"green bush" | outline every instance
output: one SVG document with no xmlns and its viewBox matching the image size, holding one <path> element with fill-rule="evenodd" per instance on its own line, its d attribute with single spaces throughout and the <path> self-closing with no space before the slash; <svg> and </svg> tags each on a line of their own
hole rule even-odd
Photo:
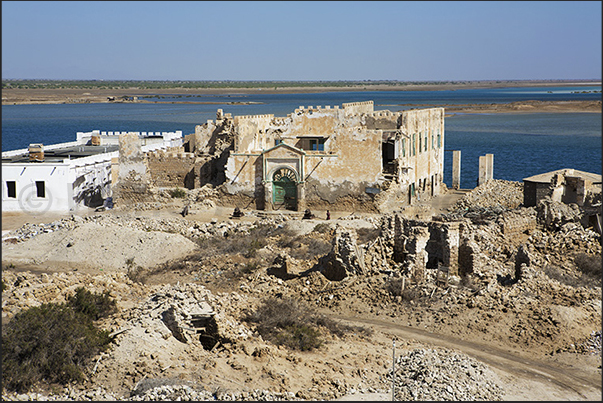
<svg viewBox="0 0 603 403">
<path fill-rule="evenodd" d="M 177 188 L 170 190 L 169 193 L 172 198 L 185 198 L 187 194 L 186 190 L 182 189 L 177 187 Z"/>
<path fill-rule="evenodd" d="M 16 314 L 3 329 L 2 340 L 2 364 L 3 388 L 21 393 L 28 391 L 33 385 L 39 382 L 66 384 L 74 381 L 80 382 L 85 379 L 84 369 L 89 365 L 93 357 L 106 349 L 111 342 L 110 331 L 100 330 L 95 325 L 93 319 L 108 314 L 114 307 L 114 303 L 109 300 L 105 294 L 95 295 L 82 289 L 74 296 L 69 298 L 69 302 L 62 304 L 43 304 L 38 307 L 32 307 Z"/>
<path fill-rule="evenodd" d="M 69 296 L 67 302 L 77 312 L 81 312 L 87 316 L 92 320 L 97 320 L 106 317 L 115 312 L 117 309 L 116 301 L 110 298 L 109 293 L 106 291 L 101 294 L 92 293 L 82 287 L 77 288 L 74 296 Z"/>
</svg>

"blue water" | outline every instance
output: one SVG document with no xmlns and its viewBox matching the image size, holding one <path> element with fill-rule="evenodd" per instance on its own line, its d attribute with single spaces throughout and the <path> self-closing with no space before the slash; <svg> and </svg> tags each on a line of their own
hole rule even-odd
<svg viewBox="0 0 603 403">
<path fill-rule="evenodd" d="M 2 151 L 25 148 L 31 143 L 51 144 L 75 140 L 77 131 L 169 131 L 182 130 L 185 135 L 194 132 L 195 126 L 215 117 L 217 108 L 234 115 L 271 114 L 284 117 L 300 106 L 333 106 L 348 102 L 374 100 L 376 110 L 386 109 L 396 111 L 426 105 L 481 103 L 502 103 L 530 100 L 601 100 L 601 86 L 583 87 L 547 87 L 428 91 L 391 91 L 337 92 L 298 94 L 244 94 L 192 96 L 187 94 L 146 99 L 161 101 L 188 101 L 219 102 L 215 104 L 77 104 L 43 105 L 2 105 Z M 457 114 L 445 120 L 445 150 L 461 150 L 461 188 L 472 188 L 476 186 L 479 156 L 494 153 L 494 178 L 517 181 L 529 176 L 557 169 L 570 168 L 601 174 L 601 113 L 539 113 L 535 114 Z M 452 152 L 446 152 L 444 182 L 450 187 Z M 259 102 L 251 105 L 230 105 L 229 102 Z"/>
</svg>

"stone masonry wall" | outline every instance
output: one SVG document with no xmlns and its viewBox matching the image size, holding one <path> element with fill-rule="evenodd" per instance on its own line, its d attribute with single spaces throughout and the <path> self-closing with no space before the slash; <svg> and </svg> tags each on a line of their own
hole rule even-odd
<svg viewBox="0 0 603 403">
<path fill-rule="evenodd" d="M 178 187 L 192 189 L 196 187 L 195 179 L 198 175 L 198 163 L 197 159 L 193 153 L 156 151 L 147 154 L 147 163 L 150 173 L 150 180 L 152 185 L 158 187 Z"/>
</svg>

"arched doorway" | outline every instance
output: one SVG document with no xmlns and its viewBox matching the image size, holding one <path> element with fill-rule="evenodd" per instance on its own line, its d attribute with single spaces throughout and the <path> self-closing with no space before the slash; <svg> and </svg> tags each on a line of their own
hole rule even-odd
<svg viewBox="0 0 603 403">
<path fill-rule="evenodd" d="M 283 167 L 275 171 L 272 178 L 273 184 L 273 204 L 276 209 L 283 208 L 291 210 L 295 210 L 297 205 L 297 178 L 295 172 L 288 168 Z"/>
</svg>

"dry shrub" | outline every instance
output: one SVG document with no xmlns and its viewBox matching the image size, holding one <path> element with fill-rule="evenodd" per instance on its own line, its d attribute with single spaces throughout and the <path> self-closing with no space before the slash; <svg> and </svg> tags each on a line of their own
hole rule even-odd
<svg viewBox="0 0 603 403">
<path fill-rule="evenodd" d="M 596 255 L 592 255 L 584 253 L 579 253 L 574 257 L 574 262 L 579 271 L 588 276 L 596 278 L 601 278 L 602 272 L 602 267 L 601 256 Z"/>
<path fill-rule="evenodd" d="M 255 323 L 258 331 L 263 338 L 279 345 L 283 345 L 294 350 L 308 351 L 319 348 L 323 343 L 322 330 L 327 331 L 340 337 L 349 332 L 365 331 L 363 328 L 345 326 L 313 311 L 313 310 L 301 301 L 290 298 L 282 298 L 271 297 L 263 302 L 255 311 L 245 316 L 244 320 Z"/>
<path fill-rule="evenodd" d="M 574 287 L 579 287 L 585 285 L 584 280 L 578 277 L 572 275 L 568 273 L 564 273 L 561 268 L 553 265 L 547 265 L 544 269 L 544 273 L 550 278 L 558 281 L 563 284 Z"/>
</svg>

